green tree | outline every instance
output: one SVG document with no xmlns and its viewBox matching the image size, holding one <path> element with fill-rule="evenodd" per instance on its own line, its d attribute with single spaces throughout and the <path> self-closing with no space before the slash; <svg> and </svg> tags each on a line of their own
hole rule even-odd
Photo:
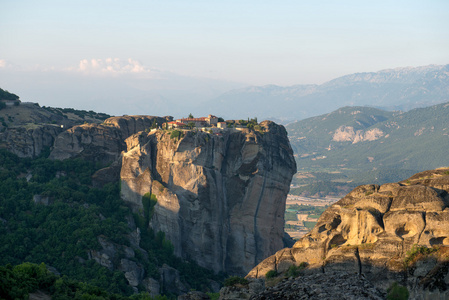
<svg viewBox="0 0 449 300">
<path fill-rule="evenodd" d="M 20 97 L 16 95 L 0 88 L 0 100 L 18 100 L 19 98 Z"/>
<path fill-rule="evenodd" d="M 387 290 L 387 299 L 390 300 L 407 300 L 409 297 L 409 292 L 405 286 L 400 285 L 396 282 L 394 282 Z"/>
<path fill-rule="evenodd" d="M 194 122 L 190 122 L 186 125 L 191 129 L 193 129 L 195 127 L 195 123 Z"/>
<path fill-rule="evenodd" d="M 189 118 L 194 118 L 193 114 L 191 112 L 188 117 Z"/>
<path fill-rule="evenodd" d="M 265 279 L 270 279 L 278 276 L 279 275 L 277 271 L 275 270 L 271 270 L 267 272 L 265 276 L 267 278 Z"/>
<path fill-rule="evenodd" d="M 227 287 L 236 285 L 237 284 L 246 285 L 250 282 L 246 279 L 238 276 L 231 276 L 224 280 L 224 286 L 226 286 Z"/>
</svg>

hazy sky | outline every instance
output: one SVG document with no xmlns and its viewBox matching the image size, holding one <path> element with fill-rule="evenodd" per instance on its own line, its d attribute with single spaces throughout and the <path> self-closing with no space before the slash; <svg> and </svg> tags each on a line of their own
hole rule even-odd
<svg viewBox="0 0 449 300">
<path fill-rule="evenodd" d="M 449 0 L 399 1 L 319 1 L 210 1 L 147 1 L 104 1 L 100 0 L 54 1 L 12 1 L 2 0 L 0 15 L 0 58 L 3 62 L 23 67 L 39 66 L 43 68 L 58 68 L 79 67 L 81 60 L 116 58 L 123 60 L 132 59 L 149 68 L 154 68 L 183 75 L 223 79 L 258 85 L 270 83 L 284 85 L 307 83 L 320 83 L 345 74 L 364 71 L 376 71 L 387 68 L 433 64 L 445 64 L 449 62 Z"/>
</svg>

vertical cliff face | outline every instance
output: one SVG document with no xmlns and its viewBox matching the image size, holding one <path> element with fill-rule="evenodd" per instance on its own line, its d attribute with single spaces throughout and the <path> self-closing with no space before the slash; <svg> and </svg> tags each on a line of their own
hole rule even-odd
<svg viewBox="0 0 449 300">
<path fill-rule="evenodd" d="M 44 149 L 53 145 L 57 135 L 64 131 L 61 128 L 53 125 L 29 125 L 27 126 L 18 126 L 14 128 L 10 128 L 1 133 L 0 134 L 0 144 L 13 153 L 20 157 L 36 157 L 40 155 Z"/>
<path fill-rule="evenodd" d="M 285 201 L 292 177 L 296 170 L 295 160 L 284 127 L 265 121 L 260 124 L 262 128 L 261 132 L 249 131 L 225 130 L 219 135 L 200 132 L 186 131 L 181 137 L 171 138 L 170 132 L 158 131 L 147 134 L 142 132 L 126 139 L 127 152 L 123 154 L 121 174 L 122 197 L 137 210 L 142 209 L 142 196 L 148 192 L 156 195 L 158 200 L 150 225 L 154 230 L 165 232 L 166 236 L 173 244 L 177 255 L 195 260 L 200 265 L 212 269 L 217 272 L 224 271 L 233 274 L 245 274 L 260 261 L 283 247 L 283 232 Z"/>
</svg>

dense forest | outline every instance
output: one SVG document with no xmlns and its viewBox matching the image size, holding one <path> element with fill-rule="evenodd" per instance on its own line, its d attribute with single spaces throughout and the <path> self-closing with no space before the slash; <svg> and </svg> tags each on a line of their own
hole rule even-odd
<svg viewBox="0 0 449 300">
<path fill-rule="evenodd" d="M 120 198 L 120 187 L 118 182 L 98 188 L 92 186 L 91 177 L 101 166 L 79 159 L 71 159 L 60 161 L 47 159 L 48 151 L 38 159 L 21 158 L 4 150 L 0 150 L 0 256 L 1 288 L 2 298 L 21 298 L 36 289 L 43 289 L 55 296 L 70 293 L 85 293 L 99 296 L 104 294 L 108 297 L 131 297 L 134 293 L 122 271 L 108 269 L 89 257 L 89 251 L 101 248 L 97 237 L 103 237 L 114 244 L 130 246 L 129 235 L 132 229 L 128 222 L 130 217 L 140 229 L 141 233 L 140 249 L 146 249 L 144 254 L 138 248 L 133 259 L 144 264 L 145 274 L 154 278 L 159 279 L 158 267 L 166 264 L 179 270 L 181 278 L 190 288 L 207 291 L 209 278 L 221 282 L 223 275 L 219 276 L 192 263 L 184 261 L 174 255 L 171 243 L 165 239 L 162 232 L 155 233 L 147 225 L 156 199 L 150 195 L 145 195 L 142 200 L 146 210 L 140 214 L 133 214 Z M 43 275 L 25 287 L 14 290 L 6 288 L 25 276 L 32 276 L 27 273 Z M 140 297 L 146 295 L 143 287 L 139 286 Z M 5 294 L 8 289 L 12 294 Z M 141 259 L 144 255 L 147 259 Z"/>
</svg>

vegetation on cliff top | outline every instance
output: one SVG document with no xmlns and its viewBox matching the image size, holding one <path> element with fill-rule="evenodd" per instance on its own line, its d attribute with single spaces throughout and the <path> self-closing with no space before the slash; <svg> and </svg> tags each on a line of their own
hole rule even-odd
<svg viewBox="0 0 449 300">
<path fill-rule="evenodd" d="M 19 96 L 16 95 L 0 88 L 0 100 L 12 100 L 14 101 L 19 100 Z"/>
<path fill-rule="evenodd" d="M 90 111 L 73 109 L 74 108 L 65 108 L 49 107 L 43 106 L 42 108 L 52 113 L 62 116 L 66 118 L 70 114 L 76 115 L 78 117 L 82 119 L 90 118 L 91 119 L 97 119 L 103 121 L 111 117 L 110 115 L 103 113 L 98 113 L 91 110 Z"/>
</svg>

